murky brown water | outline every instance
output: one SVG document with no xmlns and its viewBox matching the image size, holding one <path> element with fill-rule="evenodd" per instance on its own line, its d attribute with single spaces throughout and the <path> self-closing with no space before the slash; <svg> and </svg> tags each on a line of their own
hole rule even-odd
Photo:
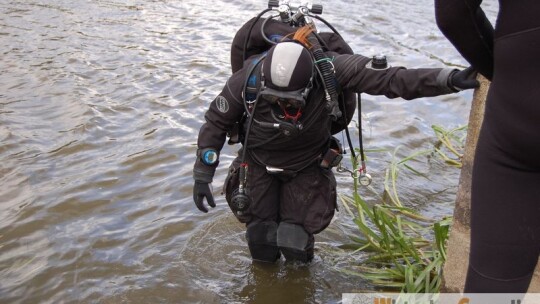
<svg viewBox="0 0 540 304">
<path fill-rule="evenodd" d="M 318 237 L 315 261 L 307 267 L 286 264 L 252 265 L 243 237 L 243 229 L 229 214 L 219 189 L 236 148 L 226 147 L 214 184 L 218 206 L 208 214 L 198 213 L 191 200 L 191 175 L 197 132 L 208 104 L 219 91 L 230 73 L 229 44 L 236 29 L 267 6 L 264 0 L 239 1 L 179 0 L 130 1 L 34 0 L 18 1 L 0 0 L 0 303 L 335 303 L 340 301 L 342 292 L 353 292 L 372 288 L 359 278 L 340 272 L 340 268 L 356 257 L 335 248 L 347 240 L 344 234 L 355 232 L 350 220 L 344 212 L 339 213 L 330 228 Z M 432 0 L 332 1 L 323 1 L 325 18 L 336 26 L 357 52 L 367 55 L 386 53 L 393 65 L 436 67 L 465 63 L 435 28 Z M 390 151 L 402 144 L 404 154 L 430 147 L 434 141 L 430 125 L 456 126 L 466 123 L 471 91 L 451 96 L 406 101 L 364 96 L 365 146 L 371 149 L 385 148 Z M 419 161 L 416 167 L 430 176 L 431 180 L 403 175 L 401 195 L 423 212 L 435 217 L 451 213 L 458 173 L 435 162 Z M 381 189 L 390 152 L 373 154 L 369 164 L 376 191 Z M 351 188 L 351 177 L 339 175 L 340 191 L 347 194 Z M 493 16 L 497 8 L 492 0 L 486 6 Z"/>
</svg>

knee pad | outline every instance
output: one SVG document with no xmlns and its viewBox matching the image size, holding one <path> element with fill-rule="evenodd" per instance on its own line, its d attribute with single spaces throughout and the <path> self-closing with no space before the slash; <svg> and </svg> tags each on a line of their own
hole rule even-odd
<svg viewBox="0 0 540 304">
<path fill-rule="evenodd" d="M 279 248 L 277 246 L 277 230 L 278 226 L 276 222 L 270 221 L 266 221 L 264 222 L 253 222 L 247 225 L 246 237 L 251 256 L 255 260 L 266 262 L 275 262 L 280 256 Z"/>
<path fill-rule="evenodd" d="M 308 234 L 302 226 L 288 223 L 280 223 L 277 232 L 277 245 L 285 257 L 289 261 L 300 261 L 306 263 L 312 260 L 314 253 L 313 254 L 314 244 L 314 239 L 313 235 Z"/>
</svg>

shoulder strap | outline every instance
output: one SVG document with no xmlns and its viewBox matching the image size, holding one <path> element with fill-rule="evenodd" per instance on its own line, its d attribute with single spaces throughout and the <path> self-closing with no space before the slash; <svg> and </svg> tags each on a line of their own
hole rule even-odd
<svg viewBox="0 0 540 304">
<path fill-rule="evenodd" d="M 260 77 L 261 65 L 262 60 L 266 57 L 266 53 L 259 56 L 250 60 L 250 65 L 246 73 L 246 81 L 245 81 L 242 93 L 243 102 L 246 110 L 248 109 L 248 104 L 252 104 L 256 100 L 261 81 Z M 228 144 L 232 145 L 238 143 L 243 142 L 244 135 L 244 131 L 242 127 L 247 115 L 245 111 L 244 114 L 240 120 L 235 123 L 232 129 L 227 134 L 229 138 Z"/>
<path fill-rule="evenodd" d="M 266 57 L 266 52 L 260 56 L 251 60 L 250 61 L 250 65 L 247 71 L 246 80 L 243 93 L 244 95 L 244 102 L 249 104 L 254 102 L 256 98 L 261 85 L 261 78 L 260 80 L 261 72 L 261 64 L 262 60 Z"/>
</svg>

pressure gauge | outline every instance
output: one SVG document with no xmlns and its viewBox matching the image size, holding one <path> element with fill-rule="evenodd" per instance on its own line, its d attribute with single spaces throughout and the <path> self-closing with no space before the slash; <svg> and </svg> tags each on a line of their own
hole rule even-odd
<svg viewBox="0 0 540 304">
<path fill-rule="evenodd" d="M 367 173 L 364 173 L 359 176 L 359 180 L 360 184 L 364 186 L 368 186 L 370 185 L 372 181 L 372 177 Z"/>
</svg>

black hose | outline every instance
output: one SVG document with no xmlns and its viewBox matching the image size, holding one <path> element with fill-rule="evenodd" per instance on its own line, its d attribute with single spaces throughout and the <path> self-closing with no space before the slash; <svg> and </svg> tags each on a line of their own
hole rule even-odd
<svg viewBox="0 0 540 304">
<path fill-rule="evenodd" d="M 251 115 L 249 115 L 249 119 L 248 121 L 246 133 L 243 144 L 241 162 L 242 166 L 244 165 L 246 157 L 247 146 L 249 135 L 250 132 L 253 124 L 255 111 L 259 98 L 257 97 L 254 103 Z M 240 184 L 240 188 L 243 189 L 245 185 L 245 172 L 243 168 L 241 171 L 240 169 L 240 178 L 239 182 Z"/>
<path fill-rule="evenodd" d="M 316 19 L 321 21 L 322 22 L 328 27 L 337 35 L 341 38 L 343 38 L 342 37 L 336 29 L 329 23 L 324 19 L 322 17 L 315 15 L 311 15 L 311 14 L 307 16 L 309 16 Z"/>
<path fill-rule="evenodd" d="M 249 71 L 248 76 L 248 78 L 244 84 L 243 89 L 243 95 L 245 111 L 249 118 L 247 126 L 246 133 L 244 140 L 242 158 L 242 163 L 244 163 L 246 154 L 245 153 L 247 145 L 249 134 L 251 130 L 254 119 L 255 110 L 259 100 L 259 94 L 257 94 L 257 95 L 254 102 L 253 103 L 253 107 L 251 110 L 251 114 L 247 107 L 246 90 L 250 75 L 256 68 L 266 56 L 267 55 L 262 55 L 258 60 L 257 62 L 253 64 L 253 65 Z"/>
<path fill-rule="evenodd" d="M 312 33 L 315 35 L 322 46 L 323 47 L 327 50 L 329 50 L 329 48 L 325 41 L 320 36 L 319 34 L 314 31 Z"/>
<path fill-rule="evenodd" d="M 245 39 L 243 49 L 243 59 L 244 61 L 247 59 L 246 56 L 246 52 L 249 41 L 251 34 L 252 31 L 255 25 L 262 16 L 266 13 L 272 10 L 273 9 L 268 8 L 264 10 L 254 19 L 254 21 L 251 25 L 248 31 L 248 33 Z"/>
<path fill-rule="evenodd" d="M 266 35 L 264 31 L 265 26 L 268 21 L 273 18 L 277 17 L 279 15 L 274 15 L 276 16 L 272 16 L 264 20 L 261 26 L 261 35 L 265 41 L 272 45 L 278 44 L 277 43 L 269 39 Z"/>
<path fill-rule="evenodd" d="M 362 111 L 361 106 L 361 97 L 359 92 L 358 95 L 358 117 L 359 137 L 359 150 L 360 158 L 363 164 L 365 161 L 365 155 L 363 145 L 362 125 L 362 119 L 361 115 Z"/>
<path fill-rule="evenodd" d="M 315 59 L 320 72 L 321 77 L 327 94 L 326 99 L 327 104 L 325 106 L 329 113 L 329 114 L 334 121 L 338 119 L 342 114 L 339 108 L 338 101 L 338 95 L 335 77 L 332 66 L 325 55 L 316 37 L 313 37 L 309 39 L 312 46 L 312 53 Z"/>
<path fill-rule="evenodd" d="M 345 126 L 344 127 L 345 132 L 351 155 L 354 160 L 356 158 L 356 154 L 354 151 L 353 145 L 350 134 L 348 126 L 347 119 L 348 116 L 346 110 L 345 99 L 342 95 L 343 107 L 343 118 Z M 360 94 L 358 94 L 358 99 L 360 99 Z"/>
</svg>

